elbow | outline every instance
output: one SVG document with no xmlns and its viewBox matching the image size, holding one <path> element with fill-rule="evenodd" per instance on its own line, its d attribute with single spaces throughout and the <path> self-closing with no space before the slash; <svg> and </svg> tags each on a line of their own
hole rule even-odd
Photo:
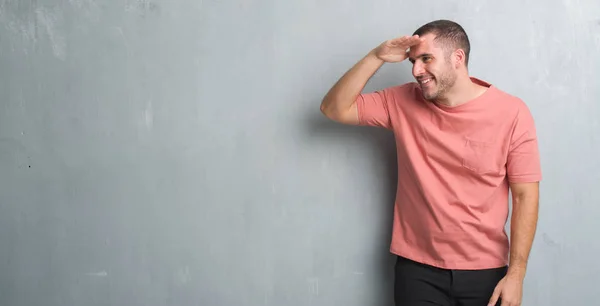
<svg viewBox="0 0 600 306">
<path fill-rule="evenodd" d="M 325 102 L 325 100 L 323 100 L 320 106 L 320 109 L 321 113 L 325 114 L 326 116 L 327 108 Z"/>
<path fill-rule="evenodd" d="M 337 99 L 325 98 L 322 102 L 320 108 L 321 113 L 329 119 L 340 123 L 351 124 L 355 125 L 359 123 L 357 114 L 355 110 L 355 104 L 351 102 L 342 102 Z"/>
<path fill-rule="evenodd" d="M 333 119 L 333 113 L 332 109 L 331 104 L 327 99 L 323 99 L 323 100 L 320 106 L 320 110 L 322 114 L 331 119 Z"/>
</svg>

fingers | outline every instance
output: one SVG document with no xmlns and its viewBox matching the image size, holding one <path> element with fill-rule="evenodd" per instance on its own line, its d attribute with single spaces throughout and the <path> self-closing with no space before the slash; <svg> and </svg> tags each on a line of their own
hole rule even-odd
<svg viewBox="0 0 600 306">
<path fill-rule="evenodd" d="M 499 286 L 497 287 L 496 287 L 489 301 L 488 306 L 495 306 L 500 296 L 501 291 Z M 502 306 L 504 306 L 503 304 Z"/>
<path fill-rule="evenodd" d="M 389 42 L 390 45 L 395 46 L 404 46 L 409 47 L 417 44 L 421 42 L 422 39 L 417 35 L 412 35 L 414 36 L 404 36 L 392 39 Z"/>
<path fill-rule="evenodd" d="M 416 39 L 416 35 L 414 36 L 404 36 L 392 39 L 389 42 L 393 45 L 403 45 L 411 41 L 413 41 Z"/>
</svg>

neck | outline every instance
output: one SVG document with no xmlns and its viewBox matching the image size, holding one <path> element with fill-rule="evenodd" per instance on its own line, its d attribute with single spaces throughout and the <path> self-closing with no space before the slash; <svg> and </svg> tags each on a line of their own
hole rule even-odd
<svg viewBox="0 0 600 306">
<path fill-rule="evenodd" d="M 475 98 L 480 95 L 487 89 L 473 82 L 468 75 L 464 75 L 457 78 L 455 84 L 443 96 L 435 100 L 436 103 L 451 107 L 457 106 L 467 102 Z"/>
</svg>

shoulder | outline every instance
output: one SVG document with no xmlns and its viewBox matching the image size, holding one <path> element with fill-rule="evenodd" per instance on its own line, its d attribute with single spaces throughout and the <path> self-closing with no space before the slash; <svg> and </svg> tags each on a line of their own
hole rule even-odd
<svg viewBox="0 0 600 306">
<path fill-rule="evenodd" d="M 506 124 L 510 129 L 511 133 L 517 134 L 525 132 L 535 134 L 535 124 L 532 112 L 526 102 L 521 98 L 513 94 L 511 94 L 498 88 L 494 88 L 494 104 L 497 105 L 495 112 L 504 118 Z"/>
<path fill-rule="evenodd" d="M 418 84 L 415 82 L 409 82 L 389 87 L 376 91 L 385 96 L 386 100 L 391 104 L 403 104 L 408 101 L 415 101 L 419 99 L 420 95 Z"/>
<path fill-rule="evenodd" d="M 493 101 L 494 108 L 501 114 L 505 115 L 514 120 L 523 115 L 528 116 L 530 115 L 530 111 L 528 106 L 526 102 L 521 98 L 502 89 L 495 86 L 490 87 L 491 92 L 492 90 L 490 97 Z"/>
<path fill-rule="evenodd" d="M 396 95 L 411 95 L 415 93 L 418 89 L 417 83 L 415 82 L 409 82 L 405 83 L 390 87 L 383 89 L 386 91 L 391 94 Z"/>
</svg>

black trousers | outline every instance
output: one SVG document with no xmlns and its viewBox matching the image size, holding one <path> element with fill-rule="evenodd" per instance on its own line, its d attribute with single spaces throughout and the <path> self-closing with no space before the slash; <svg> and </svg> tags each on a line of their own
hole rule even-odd
<svg viewBox="0 0 600 306">
<path fill-rule="evenodd" d="M 416 262 L 402 257 L 398 257 L 395 267 L 394 297 L 396 306 L 487 306 L 494 290 L 499 281 L 506 275 L 507 267 L 481 270 L 450 270 L 434 267 Z M 500 299 L 496 305 L 501 305 Z"/>
</svg>

